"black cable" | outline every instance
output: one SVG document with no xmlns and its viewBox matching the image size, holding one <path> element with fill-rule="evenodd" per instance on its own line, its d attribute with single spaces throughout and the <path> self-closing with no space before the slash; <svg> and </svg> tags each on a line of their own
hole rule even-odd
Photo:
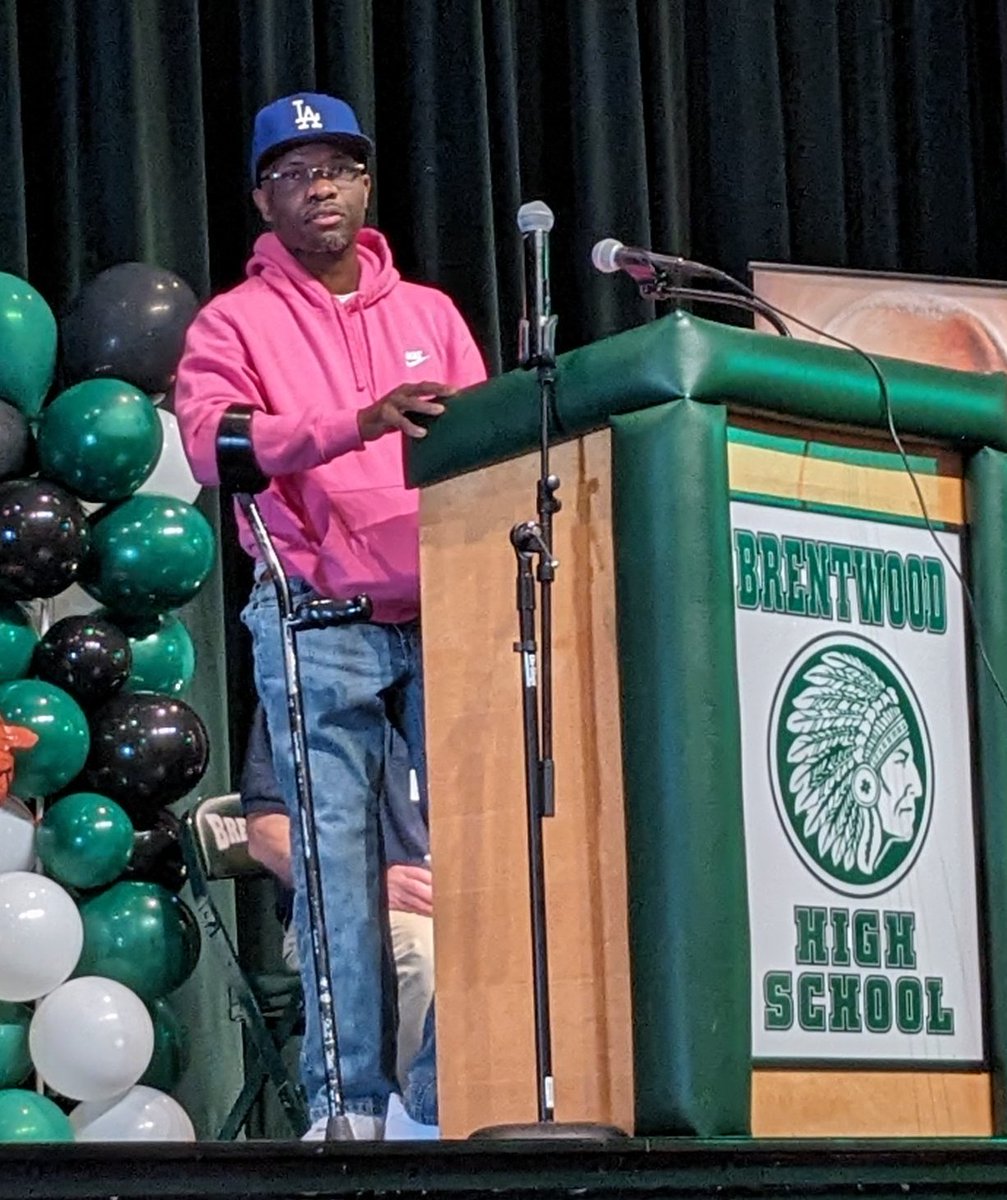
<svg viewBox="0 0 1007 1200">
<path fill-rule="evenodd" d="M 889 389 L 881 367 L 872 355 L 855 344 L 815 326 L 809 322 L 765 300 L 740 281 L 716 268 L 703 265 L 705 275 L 737 289 L 740 295 L 771 311 L 779 317 L 856 353 L 867 363 L 877 381 L 888 430 L 913 487 L 927 531 L 962 588 L 967 608 L 975 633 L 976 645 L 983 664 L 1003 705 L 1007 709 L 1007 693 L 1000 681 L 988 655 L 973 595 L 962 573 L 941 542 L 930 518 L 919 482 L 895 425 Z M 679 294 L 695 291 L 698 295 L 689 298 L 710 298 L 726 303 L 731 303 L 727 296 L 698 289 L 669 289 Z"/>
</svg>

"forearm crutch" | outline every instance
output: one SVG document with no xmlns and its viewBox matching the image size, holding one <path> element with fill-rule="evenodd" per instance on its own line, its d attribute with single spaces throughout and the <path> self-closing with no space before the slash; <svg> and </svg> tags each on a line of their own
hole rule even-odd
<svg viewBox="0 0 1007 1200">
<path fill-rule="evenodd" d="M 251 439 L 251 410 L 236 405 L 225 412 L 218 429 L 216 448 L 218 471 L 222 489 L 234 495 L 250 527 L 274 587 L 279 609 L 286 695 L 311 935 L 312 959 L 317 987 L 318 1011 L 322 1043 L 328 1117 L 326 1140 L 353 1140 L 354 1135 L 345 1110 L 339 1054 L 338 1029 L 331 983 L 331 967 L 317 838 L 296 637 L 301 630 L 326 628 L 369 619 L 372 609 L 370 598 L 361 594 L 349 600 L 311 599 L 293 605 L 288 580 L 254 496 L 268 488 L 269 480 L 255 461 Z"/>
</svg>

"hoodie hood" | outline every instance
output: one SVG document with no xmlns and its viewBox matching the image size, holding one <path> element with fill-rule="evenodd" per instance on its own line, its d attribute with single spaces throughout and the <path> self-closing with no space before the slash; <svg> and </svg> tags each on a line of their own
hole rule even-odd
<svg viewBox="0 0 1007 1200">
<path fill-rule="evenodd" d="M 246 270 L 249 277 L 260 280 L 277 293 L 289 298 L 291 291 L 303 302 L 334 323 L 345 345 L 355 389 L 362 393 L 369 388 L 374 394 L 375 383 L 371 351 L 368 341 L 368 309 L 393 292 L 401 278 L 392 263 L 390 250 L 384 236 L 375 229 L 366 227 L 357 236 L 357 251 L 360 268 L 360 282 L 357 290 L 344 306 L 323 284 L 306 270 L 273 232 L 267 233 L 257 239 Z"/>
<path fill-rule="evenodd" d="M 283 292 L 292 286 L 309 302 L 327 310 L 331 308 L 332 297 L 323 284 L 306 270 L 273 232 L 266 232 L 256 241 L 245 271 L 249 278 L 258 277 L 267 284 Z M 385 237 L 376 229 L 364 226 L 358 235 L 357 250 L 361 271 L 360 283 L 355 298 L 362 307 L 368 307 L 389 294 L 399 281 L 400 276 L 392 261 L 391 252 Z"/>
</svg>

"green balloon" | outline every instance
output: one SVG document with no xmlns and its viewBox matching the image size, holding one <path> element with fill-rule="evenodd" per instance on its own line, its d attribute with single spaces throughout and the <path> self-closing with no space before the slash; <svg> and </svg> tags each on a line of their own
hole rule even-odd
<svg viewBox="0 0 1007 1200">
<path fill-rule="evenodd" d="M 122 690 L 128 692 L 151 691 L 167 695 L 180 695 L 186 690 L 194 677 L 196 661 L 195 648 L 187 628 L 179 618 L 171 613 L 159 617 L 157 627 L 150 632 L 126 630 L 132 653 L 132 668 Z"/>
<path fill-rule="evenodd" d="M 97 793 L 79 792 L 62 797 L 45 814 L 36 833 L 36 851 L 47 873 L 60 882 L 76 888 L 88 889 L 106 884 L 119 877 L 128 864 L 133 848 L 134 828 L 126 812 L 114 801 Z"/>
<path fill-rule="evenodd" d="M 168 1001 L 164 999 L 157 999 L 148 1004 L 154 1027 L 154 1047 L 150 1064 L 138 1083 L 169 1093 L 173 1091 L 188 1065 L 189 1057 L 188 1031 Z"/>
<path fill-rule="evenodd" d="M 34 1009 L 24 1004 L 5 1001 L 0 1001 L 0 1088 L 10 1088 L 24 1081 L 32 1069 L 28 1040 L 28 1032 Z"/>
<path fill-rule="evenodd" d="M 6 682 L 23 677 L 29 673 L 33 653 L 39 638 L 26 612 L 14 602 L 0 600 L 0 683 Z"/>
<path fill-rule="evenodd" d="M 127 986 L 148 1002 L 166 995 L 186 980 L 195 968 L 200 950 L 199 932 L 193 914 L 178 897 L 159 884 L 124 879 L 103 891 L 82 901 L 79 906 L 84 928 L 83 950 L 74 974 L 78 976 L 95 975 L 113 979 Z"/>
<path fill-rule="evenodd" d="M 55 318 L 47 303 L 36 290 L 23 280 L 10 274 L 0 273 L 0 398 L 12 404 L 30 419 L 39 413 L 53 379 L 56 358 L 57 328 Z"/>
<path fill-rule="evenodd" d="M 79 705 L 62 689 L 38 679 L 23 679 L 0 684 L 0 715 L 9 723 L 29 728 L 38 735 L 38 741 L 31 749 L 15 752 L 15 767 L 11 791 L 23 799 L 32 796 L 47 796 L 60 789 L 79 773 L 87 758 L 90 742 L 88 722 Z"/>
<path fill-rule="evenodd" d="M 37 443 L 42 475 L 63 485 L 85 501 L 114 501 L 126 498 L 140 486 L 152 471 L 162 450 L 163 428 L 151 399 L 131 385 L 114 379 L 102 378 L 84 381 L 58 395 L 44 410 L 38 428 Z"/>
<path fill-rule="evenodd" d="M 21 1089 L 8 1089 L 0 1091 L 0 1143 L 51 1142 L 67 1142 L 75 1140 L 70 1120 L 53 1101 L 35 1092 Z"/>
<path fill-rule="evenodd" d="M 182 500 L 152 493 L 140 494 L 98 512 L 92 519 L 92 546 L 84 565 L 81 582 L 86 591 L 112 611 L 130 618 L 154 616 L 178 607 L 192 599 L 207 578 L 214 562 L 214 534 L 209 524 L 199 511 Z"/>
</svg>

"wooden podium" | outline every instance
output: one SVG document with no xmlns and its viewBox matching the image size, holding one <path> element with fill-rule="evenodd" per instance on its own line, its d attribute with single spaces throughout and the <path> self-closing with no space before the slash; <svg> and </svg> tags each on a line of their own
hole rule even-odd
<svg viewBox="0 0 1007 1200">
<path fill-rule="evenodd" d="M 460 1135 L 484 1124 L 534 1119 L 535 1107 L 529 902 L 518 658 L 512 647 L 516 639 L 515 558 L 508 531 L 534 507 L 537 456 L 527 455 L 433 486 L 424 493 L 422 545 L 429 768 L 433 801 L 432 852 L 437 874 L 437 955 L 438 1055 L 452 1083 L 441 1093 L 443 1129 Z M 562 481 L 563 507 L 553 550 L 561 565 L 554 587 L 557 817 L 545 823 L 554 1049 L 558 1068 L 557 1112 L 623 1124 L 633 1119 L 625 864 L 608 434 L 601 431 L 558 448 L 553 466 Z"/>
<path fill-rule="evenodd" d="M 788 541 L 787 514 L 810 512 L 919 530 L 920 501 L 889 441 L 875 376 L 857 355 L 675 316 L 560 357 L 552 466 L 562 481 L 554 550 L 561 564 L 554 587 L 557 816 L 545 824 L 557 1119 L 614 1123 L 640 1135 L 986 1135 L 1007 1132 L 1003 1079 L 1007 1038 L 1007 816 L 1007 714 L 984 667 L 969 676 L 968 748 L 977 761 L 974 836 L 979 863 L 974 993 L 957 1000 L 955 1037 L 939 1038 L 953 991 L 950 967 L 943 1008 L 923 957 L 950 953 L 927 939 L 927 897 L 920 899 L 919 973 L 870 968 L 870 939 L 852 942 L 862 975 L 842 967 L 841 921 L 883 922 L 946 852 L 940 821 L 972 799 L 933 788 L 950 777 L 935 729 L 936 766 L 920 757 L 914 813 L 922 814 L 924 783 L 933 795 L 933 833 L 887 893 L 882 878 L 828 886 L 833 934 L 820 1002 L 799 938 L 793 971 L 764 970 L 758 934 L 774 901 L 752 848 L 762 824 L 787 845 L 751 771 L 766 753 L 752 733 L 750 664 L 753 651 L 739 576 L 740 528 L 766 505 L 785 532 L 763 532 L 764 548 Z M 408 479 L 421 488 L 421 562 L 433 859 L 437 878 L 437 1001 L 441 1125 L 449 1138 L 486 1125 L 535 1119 L 535 1093 L 525 814 L 512 524 L 534 516 L 538 411 L 535 377 L 516 371 L 468 393 L 409 454 Z M 968 530 L 970 579 L 990 660 L 1001 679 L 1007 677 L 1007 413 L 1003 380 L 881 359 L 896 427 L 909 438 L 929 517 L 943 530 Z M 820 1015 L 833 1039 L 827 1052 L 766 1053 L 793 986 L 792 1024 L 811 1031 Z M 795 608 L 811 576 L 779 570 L 779 605 L 762 578 L 766 630 L 803 629 Z M 916 992 L 933 1002 L 917 1041 L 912 1024 Z M 859 1029 L 842 1010 L 843 987 L 857 991 Z M 797 887 L 822 888 L 792 853 Z M 968 1034 L 970 1008 L 981 1009 L 981 1030 Z M 892 1054 L 875 1049 L 864 1028 L 874 1029 Z M 892 833 L 889 865 L 907 850 Z M 971 631 L 961 656 L 976 661 Z M 849 592 L 864 604 L 859 576 Z M 800 820 L 789 839 L 801 851 Z"/>
</svg>

